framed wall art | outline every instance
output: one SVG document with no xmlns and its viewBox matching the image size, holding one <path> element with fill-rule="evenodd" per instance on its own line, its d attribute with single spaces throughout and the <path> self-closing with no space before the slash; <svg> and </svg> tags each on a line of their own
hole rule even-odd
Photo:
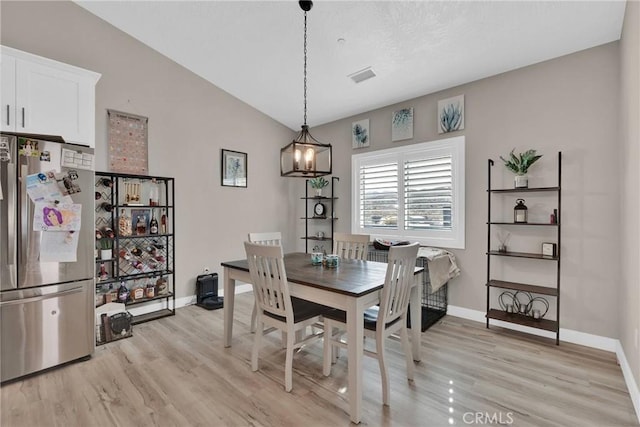
<svg viewBox="0 0 640 427">
<path fill-rule="evenodd" d="M 460 95 L 453 97 L 438 101 L 438 132 L 439 134 L 457 131 L 464 129 L 464 95 Z"/>
<path fill-rule="evenodd" d="M 247 188 L 247 153 L 245 153 L 223 149 L 221 151 L 221 186 L 240 187 Z"/>
<path fill-rule="evenodd" d="M 364 119 L 352 123 L 352 149 L 370 147 L 370 142 L 369 119 Z"/>
<path fill-rule="evenodd" d="M 108 119 L 109 169 L 114 172 L 145 175 L 149 173 L 148 166 L 148 118 L 109 109 L 107 111 Z"/>
<path fill-rule="evenodd" d="M 392 142 L 409 139 L 413 139 L 413 108 L 406 108 L 392 112 L 392 124 L 391 128 L 392 138 Z"/>
</svg>

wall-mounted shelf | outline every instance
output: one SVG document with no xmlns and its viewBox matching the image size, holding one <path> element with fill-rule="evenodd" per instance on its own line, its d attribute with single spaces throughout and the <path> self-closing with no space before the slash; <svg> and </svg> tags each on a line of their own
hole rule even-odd
<svg viewBox="0 0 640 427">
<path fill-rule="evenodd" d="M 487 228 L 487 250 L 486 305 L 486 325 L 489 329 L 491 319 L 522 325 L 533 328 L 554 332 L 556 336 L 556 344 L 559 345 L 560 315 L 560 281 L 561 217 L 561 175 L 562 153 L 558 151 L 558 167 L 557 172 L 558 186 L 546 187 L 502 189 L 492 189 L 491 183 L 492 168 L 494 164 L 494 160 L 488 159 L 487 193 L 488 197 Z M 556 195 L 557 211 L 556 221 L 551 223 L 539 223 L 534 222 L 520 223 L 492 220 L 492 197 L 508 194 L 518 195 L 525 193 L 552 193 Z M 550 227 L 556 231 L 556 249 L 554 257 L 540 253 L 534 253 L 496 250 L 492 246 L 491 234 L 494 227 L 507 227 L 512 231 L 522 227 L 541 228 Z M 498 274 L 492 270 L 492 257 L 517 258 L 548 261 L 555 261 L 556 277 L 555 286 L 544 286 L 500 280 L 493 275 Z M 491 288 L 520 292 L 525 292 L 554 298 L 556 303 L 556 321 L 547 318 L 535 319 L 531 316 L 518 313 L 512 313 L 497 309 L 491 307 Z"/>
</svg>

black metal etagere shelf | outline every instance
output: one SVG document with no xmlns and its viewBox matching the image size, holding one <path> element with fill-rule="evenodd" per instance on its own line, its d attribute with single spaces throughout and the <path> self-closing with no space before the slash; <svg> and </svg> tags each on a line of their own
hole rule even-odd
<svg viewBox="0 0 640 427">
<path fill-rule="evenodd" d="M 113 257 L 108 260 L 96 260 L 96 264 L 101 263 L 109 263 L 109 277 L 96 280 L 96 294 L 103 292 L 103 286 L 111 284 L 116 289 L 123 282 L 130 285 L 138 281 L 156 282 L 161 279 L 165 279 L 167 287 L 164 293 L 158 294 L 156 290 L 153 296 L 127 300 L 124 305 L 141 307 L 148 303 L 162 304 L 160 308 L 143 314 L 133 316 L 131 324 L 137 324 L 175 314 L 175 204 L 175 178 L 167 177 L 107 172 L 96 172 L 96 195 L 101 192 L 101 200 L 96 200 L 96 229 L 108 227 L 114 231 L 113 248 Z M 155 210 L 166 215 L 166 231 L 158 230 L 158 234 L 151 234 L 148 229 L 142 234 L 135 234 L 135 219 L 131 218 L 132 235 L 122 235 L 118 227 L 122 209 L 130 216 L 133 209 L 140 209 L 150 213 Z M 141 183 L 141 188 L 154 180 L 159 191 L 163 189 L 157 204 L 138 203 L 139 201 L 132 203 L 126 202 L 124 186 L 125 182 Z M 111 212 L 106 212 L 102 206 L 105 202 L 111 205 Z M 132 248 L 140 249 L 138 255 L 132 255 Z M 104 185 L 103 178 L 111 181 L 110 187 Z M 161 221 L 160 216 L 156 214 L 156 220 Z"/>
<path fill-rule="evenodd" d="M 305 252 L 309 254 L 309 243 L 313 241 L 330 243 L 329 254 L 333 249 L 333 238 L 335 222 L 338 218 L 335 215 L 334 203 L 339 198 L 335 196 L 335 183 L 339 181 L 339 177 L 332 177 L 331 180 L 330 196 L 309 196 L 309 178 L 305 182 L 305 196 L 300 198 L 305 201 L 305 214 L 302 218 L 305 222 L 305 231 L 304 236 L 300 238 L 305 240 Z M 317 225 L 319 221 L 330 221 L 330 234 L 320 238 L 316 235 L 310 235 L 311 228 L 310 221 Z M 328 203 L 327 212 L 323 216 L 310 215 L 310 211 L 313 212 L 314 203 L 321 203 L 323 202 Z"/>
<path fill-rule="evenodd" d="M 488 159 L 488 169 L 487 194 L 488 198 L 487 211 L 487 245 L 486 302 L 486 327 L 489 328 L 491 319 L 517 324 L 533 328 L 554 332 L 556 345 L 559 345 L 560 331 L 560 298 L 561 234 L 561 185 L 562 153 L 558 152 L 557 178 L 558 186 L 505 189 L 494 189 L 491 185 L 492 168 L 494 164 L 494 160 Z M 526 193 L 556 193 L 557 213 L 555 223 L 519 223 L 500 221 L 492 221 L 492 196 L 503 194 L 523 194 Z M 534 253 L 501 251 L 493 249 L 491 236 L 494 226 L 501 227 L 544 227 L 552 227 L 556 229 L 556 252 L 553 256 Z M 522 258 L 547 261 L 551 261 L 555 264 L 556 274 L 556 281 L 555 286 L 545 286 L 499 280 L 493 277 L 491 257 Z M 556 306 L 556 320 L 543 318 L 535 320 L 532 316 L 515 313 L 509 313 L 504 310 L 491 307 L 491 288 L 504 289 L 519 292 L 526 292 L 555 298 Z"/>
</svg>

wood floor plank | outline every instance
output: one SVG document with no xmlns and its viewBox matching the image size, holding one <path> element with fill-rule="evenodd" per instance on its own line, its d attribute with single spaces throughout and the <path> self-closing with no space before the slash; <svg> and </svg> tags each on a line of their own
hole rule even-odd
<svg viewBox="0 0 640 427">
<path fill-rule="evenodd" d="M 280 427 L 348 426 L 347 359 L 344 350 L 328 377 L 322 376 L 322 343 L 317 343 L 300 349 L 294 356 L 293 392 L 284 392 L 284 353 L 278 333 L 265 337 L 260 355 L 260 371 L 251 372 L 250 359 L 253 336 L 248 329 L 254 298 L 249 294 L 237 295 L 233 347 L 224 349 L 222 311 L 207 311 L 195 306 L 178 309 L 177 315 L 134 326 L 134 337 L 98 347 L 91 360 L 68 365 L 4 385 L 0 389 L 0 423 L 1 427 L 78 426 L 237 426 Z M 552 340 L 494 327 L 486 329 L 484 324 L 447 316 L 422 334 L 423 361 L 416 364 L 415 382 L 408 382 L 401 344 L 393 339 L 387 342 L 392 406 L 382 406 L 381 380 L 376 360 L 365 357 L 363 377 L 363 426 L 430 426 L 511 424 L 519 427 L 566 426 L 639 426 L 615 354 L 566 343 L 556 346 Z"/>
</svg>

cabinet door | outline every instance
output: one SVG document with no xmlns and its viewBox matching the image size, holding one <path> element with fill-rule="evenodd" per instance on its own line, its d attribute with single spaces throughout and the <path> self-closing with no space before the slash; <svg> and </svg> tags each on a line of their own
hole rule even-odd
<svg viewBox="0 0 640 427">
<path fill-rule="evenodd" d="M 16 75 L 16 61 L 14 57 L 3 54 L 0 58 L 0 130 L 5 131 L 15 131 L 16 119 L 16 101 L 15 97 L 16 89 L 16 83 L 15 79 Z"/>
<path fill-rule="evenodd" d="M 92 129 L 95 118 L 89 115 L 94 115 L 95 107 L 93 103 L 95 98 L 93 84 L 81 75 L 35 62 L 17 60 L 16 75 L 17 125 L 16 130 L 23 132 L 60 135 L 68 142 L 74 142 L 94 146 Z"/>
</svg>

